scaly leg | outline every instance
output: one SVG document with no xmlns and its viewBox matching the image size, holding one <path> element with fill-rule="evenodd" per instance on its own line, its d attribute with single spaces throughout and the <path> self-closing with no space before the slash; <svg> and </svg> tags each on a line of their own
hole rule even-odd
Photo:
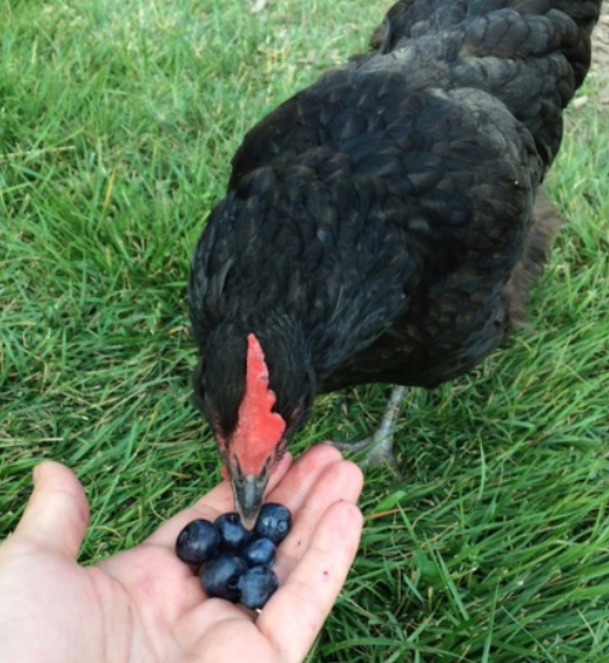
<svg viewBox="0 0 609 663">
<path fill-rule="evenodd" d="M 368 450 L 360 465 L 362 467 L 377 465 L 389 465 L 398 476 L 403 476 L 393 454 L 394 430 L 401 404 L 408 389 L 402 386 L 395 386 L 391 394 L 379 428 L 373 435 L 357 442 L 330 442 L 341 450 L 353 452 Z"/>
</svg>

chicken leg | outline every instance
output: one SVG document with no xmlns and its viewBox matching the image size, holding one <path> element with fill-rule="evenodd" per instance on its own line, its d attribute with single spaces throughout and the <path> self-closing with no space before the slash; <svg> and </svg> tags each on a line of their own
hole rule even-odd
<svg viewBox="0 0 609 663">
<path fill-rule="evenodd" d="M 332 445 L 343 451 L 357 452 L 367 450 L 366 454 L 359 464 L 361 468 L 379 465 L 389 465 L 397 476 L 401 478 L 402 474 L 393 452 L 394 431 L 401 404 L 409 388 L 402 386 L 395 386 L 391 394 L 384 414 L 379 427 L 371 436 L 355 442 L 341 442 L 331 441 Z"/>
</svg>

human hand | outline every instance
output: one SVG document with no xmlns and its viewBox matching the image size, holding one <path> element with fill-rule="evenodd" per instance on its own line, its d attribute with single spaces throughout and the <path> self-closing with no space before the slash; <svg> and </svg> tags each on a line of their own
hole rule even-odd
<svg viewBox="0 0 609 663">
<path fill-rule="evenodd" d="M 361 471 L 331 447 L 322 445 L 310 449 L 290 467 L 292 457 L 286 456 L 271 479 L 271 489 L 266 499 L 286 504 L 294 514 L 293 530 L 279 548 L 275 569 L 280 579 L 280 586 L 259 615 L 222 600 L 206 598 L 198 579 L 174 554 L 176 537 L 184 525 L 198 517 L 211 519 L 232 509 L 232 491 L 226 480 L 192 506 L 169 520 L 139 546 L 89 567 L 80 567 L 75 559 L 88 525 L 89 512 L 83 488 L 71 471 L 58 463 L 44 462 L 34 470 L 35 489 L 16 531 L 0 547 L 0 661 L 8 663 L 156 663 L 293 662 L 302 661 L 316 638 L 342 586 L 357 549 L 362 525 L 362 516 L 355 504 L 362 487 Z"/>
</svg>

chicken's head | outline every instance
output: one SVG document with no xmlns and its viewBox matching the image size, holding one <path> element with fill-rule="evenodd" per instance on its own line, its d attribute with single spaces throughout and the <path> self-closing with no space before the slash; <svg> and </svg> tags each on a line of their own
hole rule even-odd
<svg viewBox="0 0 609 663">
<path fill-rule="evenodd" d="M 195 400 L 210 424 L 224 465 L 223 474 L 232 484 L 235 507 L 244 526 L 250 530 L 255 525 L 264 497 L 266 487 L 271 474 L 284 452 L 288 439 L 301 421 L 312 398 L 311 382 L 304 375 L 300 381 L 293 375 L 281 375 L 277 382 L 280 389 L 287 378 L 291 383 L 278 394 L 271 386 L 273 381 L 262 345 L 254 333 L 245 335 L 245 342 L 214 351 L 203 357 L 195 373 L 194 386 Z M 288 374 L 291 368 L 285 365 L 285 370 Z M 243 349 L 246 357 L 243 363 Z"/>
</svg>

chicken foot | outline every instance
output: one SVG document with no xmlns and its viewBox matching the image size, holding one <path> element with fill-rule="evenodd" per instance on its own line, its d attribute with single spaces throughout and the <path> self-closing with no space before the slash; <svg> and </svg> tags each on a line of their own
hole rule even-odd
<svg viewBox="0 0 609 663">
<path fill-rule="evenodd" d="M 357 452 L 367 450 L 366 454 L 359 464 L 361 468 L 380 465 L 389 465 L 397 476 L 401 478 L 402 474 L 393 452 L 394 431 L 402 402 L 409 388 L 402 386 L 395 386 L 392 391 L 384 414 L 379 427 L 371 436 L 355 442 L 344 442 L 332 441 L 331 444 L 342 451 Z"/>
</svg>

